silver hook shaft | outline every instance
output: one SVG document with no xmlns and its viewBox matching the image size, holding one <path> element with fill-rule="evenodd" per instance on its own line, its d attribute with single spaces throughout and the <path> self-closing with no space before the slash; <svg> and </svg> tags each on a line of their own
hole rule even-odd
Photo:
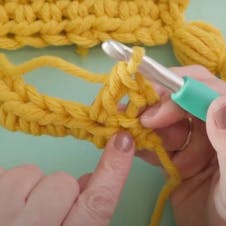
<svg viewBox="0 0 226 226">
<path fill-rule="evenodd" d="M 180 77 L 156 61 L 149 57 L 145 56 L 144 56 L 140 65 L 138 69 L 138 71 L 142 74 L 149 80 L 153 80 L 174 92 L 178 91 L 184 84 L 184 80 Z M 113 41 L 114 40 L 110 40 L 108 41 L 107 41 L 102 44 L 102 48 L 106 54 L 117 60 L 125 61 L 129 60 L 132 54 L 132 49 L 119 42 Z"/>
</svg>

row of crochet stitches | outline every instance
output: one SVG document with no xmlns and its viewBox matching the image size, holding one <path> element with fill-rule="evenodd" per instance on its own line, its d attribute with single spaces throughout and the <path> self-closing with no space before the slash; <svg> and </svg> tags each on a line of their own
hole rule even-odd
<svg viewBox="0 0 226 226">
<path fill-rule="evenodd" d="M 86 0 L 82 1 L 68 0 L 16 0 L 12 1 L 4 0 L 0 0 L 0 48 L 13 49 L 28 45 L 36 47 L 42 47 L 48 45 L 60 45 L 75 44 L 85 47 L 90 47 L 108 39 L 115 39 L 127 43 L 141 43 L 149 45 L 163 44 L 167 42 L 173 28 L 183 22 L 183 13 L 188 1 L 174 0 L 170 1 L 162 0 L 137 0 L 131 1 L 109 0 Z"/>
<path fill-rule="evenodd" d="M 0 55 L 0 124 L 13 132 L 18 130 L 35 135 L 47 134 L 55 136 L 63 136 L 70 135 L 93 142 L 99 147 L 103 147 L 111 135 L 120 130 L 127 130 L 133 135 L 138 149 L 144 148 L 148 150 L 155 151 L 162 165 L 169 175 L 169 179 L 160 194 L 150 225 L 157 226 L 160 219 L 164 204 L 171 191 L 177 186 L 180 181 L 179 174 L 162 147 L 160 138 L 151 130 L 143 128 L 139 123 L 138 114 L 140 108 L 156 103 L 158 97 L 150 84 L 145 81 L 141 75 L 136 71 L 143 55 L 143 50 L 135 47 L 133 57 L 128 63 L 119 62 L 108 75 L 100 75 L 88 72 L 59 58 L 46 56 L 34 59 L 17 66 L 10 63 L 4 55 Z M 175 54 L 182 64 L 200 64 L 205 66 L 215 74 L 220 74 L 222 78 L 226 80 L 226 48 L 224 38 L 218 30 L 208 24 L 201 22 L 185 23 L 183 13 L 187 5 L 188 0 L 96 0 L 0 0 L 0 48 L 9 49 L 14 49 L 29 45 L 35 47 L 43 47 L 49 45 L 61 45 L 75 44 L 79 46 L 89 48 L 108 39 L 114 39 L 126 43 L 140 43 L 148 45 L 165 44 L 169 39 L 172 43 Z M 79 103 L 66 101 L 40 94 L 35 88 L 24 83 L 21 75 L 45 65 L 56 67 L 72 75 L 86 79 L 87 81 L 103 83 L 103 87 L 90 107 Z M 126 95 L 129 97 L 129 103 L 125 111 L 121 112 L 116 109 L 121 98 Z"/>
<path fill-rule="evenodd" d="M 139 121 L 136 117 L 140 108 L 155 103 L 158 98 L 149 84 L 145 82 L 142 76 L 138 74 L 132 79 L 131 74 L 135 74 L 138 64 L 131 61 L 128 65 L 122 62 L 117 65 L 109 76 L 96 75 L 85 71 L 77 67 L 58 58 L 50 57 L 40 57 L 18 66 L 13 65 L 2 55 L 0 55 L 1 64 L 0 69 L 0 123 L 5 127 L 13 131 L 18 130 L 36 135 L 47 134 L 57 136 L 64 136 L 70 134 L 83 139 L 88 139 L 95 143 L 98 147 L 103 147 L 111 135 L 121 129 L 128 129 L 133 130 L 135 137 L 144 132 L 145 130 L 141 128 Z M 89 107 L 79 103 L 66 101 L 41 94 L 33 87 L 25 84 L 21 77 L 26 71 L 48 64 L 60 68 L 66 71 L 92 81 L 106 83 L 91 106 Z M 130 99 L 130 104 L 125 112 L 119 112 L 117 108 L 119 100 L 127 94 Z M 141 56 L 142 50 L 139 54 Z"/>
<path fill-rule="evenodd" d="M 59 58 L 53 57 L 40 57 L 27 62 L 18 66 L 11 64 L 4 55 L 0 55 L 0 124 L 6 128 L 13 131 L 19 130 L 28 133 L 36 135 L 46 134 L 56 136 L 65 136 L 69 134 L 81 139 L 85 139 L 91 141 L 99 147 L 104 147 L 108 139 L 116 132 L 122 130 L 126 130 L 130 132 L 134 138 L 138 149 L 145 149 L 155 151 L 159 158 L 163 166 L 169 174 L 169 179 L 160 194 L 151 222 L 151 226 L 157 226 L 160 220 L 161 214 L 163 210 L 164 204 L 171 191 L 179 184 L 180 178 L 178 173 L 162 146 L 160 138 L 151 130 L 143 128 L 138 120 L 139 109 L 143 108 L 148 105 L 156 103 L 159 99 L 151 85 L 136 71 L 144 54 L 142 48 L 134 48 L 134 53 L 132 58 L 128 63 L 120 62 L 115 66 L 109 75 L 96 75 L 82 69 Z M 40 94 L 34 87 L 25 84 L 21 76 L 25 73 L 45 65 L 56 67 L 75 76 L 81 77 L 93 82 L 102 82 L 104 85 L 90 107 L 79 103 L 66 101 Z M 129 97 L 129 104 L 124 111 L 118 111 L 118 104 L 125 94 Z"/>
</svg>

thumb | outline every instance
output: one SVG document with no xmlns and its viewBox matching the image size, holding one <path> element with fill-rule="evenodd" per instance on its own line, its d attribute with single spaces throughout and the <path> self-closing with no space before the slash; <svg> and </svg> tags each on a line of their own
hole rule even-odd
<svg viewBox="0 0 226 226">
<path fill-rule="evenodd" d="M 216 151 L 219 167 L 219 175 L 220 173 L 219 181 L 216 188 L 215 195 L 215 204 L 219 214 L 226 220 L 226 212 L 225 208 L 226 204 L 226 96 L 222 96 L 213 101 L 208 111 L 207 118 L 206 127 L 207 125 L 207 132 L 209 139 L 213 146 Z"/>
</svg>

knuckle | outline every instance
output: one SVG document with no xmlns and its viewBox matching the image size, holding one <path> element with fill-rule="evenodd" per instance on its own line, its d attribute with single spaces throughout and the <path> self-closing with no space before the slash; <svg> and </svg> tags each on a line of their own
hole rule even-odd
<svg viewBox="0 0 226 226">
<path fill-rule="evenodd" d="M 83 196 L 81 196 L 82 200 L 80 200 L 83 204 L 83 206 L 88 212 L 90 216 L 91 217 L 98 222 L 108 222 L 111 218 L 114 212 L 115 207 L 116 203 L 111 190 L 106 187 L 102 187 L 95 190 L 90 190 L 85 192 Z"/>
<path fill-rule="evenodd" d="M 114 159 L 110 159 L 110 160 L 105 162 L 103 166 L 103 171 L 106 171 L 106 173 L 110 173 L 116 175 L 114 174 L 118 175 L 116 174 L 121 174 L 122 171 L 124 167 L 123 161 L 123 157 L 122 159 L 120 158 L 112 158 Z"/>
<path fill-rule="evenodd" d="M 192 64 L 193 69 L 197 70 L 201 72 L 206 72 L 204 73 L 209 72 L 207 68 L 205 66 L 197 64 L 193 65 Z"/>
<path fill-rule="evenodd" d="M 123 161 L 122 163 L 121 159 L 112 159 L 109 164 L 109 166 L 110 170 L 114 172 L 115 173 L 120 173 L 123 168 Z"/>
<path fill-rule="evenodd" d="M 61 172 L 57 172 L 50 176 L 50 177 L 54 177 L 55 182 L 61 184 L 63 186 L 68 189 L 73 189 L 73 190 L 78 192 L 79 190 L 79 185 L 76 179 L 72 176 L 66 173 L 67 172 L 59 171 Z"/>
</svg>

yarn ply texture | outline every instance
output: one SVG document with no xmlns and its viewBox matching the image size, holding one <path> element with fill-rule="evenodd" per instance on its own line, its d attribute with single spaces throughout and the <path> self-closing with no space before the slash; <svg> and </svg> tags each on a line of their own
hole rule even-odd
<svg viewBox="0 0 226 226">
<path fill-rule="evenodd" d="M 89 48 L 109 39 L 113 39 L 126 43 L 132 43 L 143 44 L 148 46 L 161 45 L 171 41 L 174 48 L 175 55 L 182 64 L 200 64 L 206 67 L 215 74 L 219 74 L 226 80 L 226 49 L 224 39 L 221 33 L 215 27 L 203 22 L 195 22 L 187 23 L 184 19 L 184 12 L 189 2 L 188 0 L 136 0 L 132 1 L 128 0 L 85 0 L 81 1 L 77 0 L 17 0 L 12 1 L 4 0 L 0 0 L 0 48 L 7 49 L 16 49 L 24 46 L 43 47 L 50 45 L 62 46 L 63 45 L 76 44 L 79 48 L 77 49 Z"/>
<path fill-rule="evenodd" d="M 168 156 L 162 145 L 161 139 L 151 130 L 142 127 L 138 119 L 140 109 L 157 103 L 160 99 L 151 84 L 145 80 L 137 71 L 139 65 L 144 54 L 143 49 L 136 47 L 132 57 L 128 63 L 122 62 L 117 63 L 109 73 L 101 75 L 89 72 L 59 58 L 48 56 L 39 57 L 19 65 L 14 65 L 1 53 L 0 58 L 0 125 L 12 131 L 21 131 L 28 134 L 39 135 L 45 134 L 53 136 L 62 136 L 71 135 L 80 139 L 88 140 L 100 148 L 104 147 L 108 139 L 115 133 L 122 130 L 129 131 L 134 138 L 137 149 L 147 149 L 156 153 L 162 165 L 169 175 L 168 180 L 161 191 L 149 226 L 158 226 L 165 202 L 169 195 L 180 182 L 180 175 Z M 186 22 L 183 14 L 189 2 L 188 0 L 123 0 L 25 0 L 0 0 L 0 48 L 12 50 L 28 46 L 39 48 L 51 45 L 60 46 L 73 44 L 77 46 L 78 51 L 82 53 L 87 49 L 97 45 L 108 39 L 112 39 L 129 44 L 152 46 L 161 45 L 171 41 L 177 59 L 184 65 L 201 64 L 226 81 L 226 48 L 223 36 L 216 28 L 203 22 Z M 30 85 L 25 84 L 23 77 L 26 73 L 44 66 L 55 67 L 73 76 L 79 77 L 91 82 L 104 84 L 90 106 L 44 95 Z M 118 111 L 118 104 L 124 96 L 129 96 L 129 103 L 125 111 Z"/>
<path fill-rule="evenodd" d="M 59 58 L 47 56 L 37 58 L 20 65 L 16 66 L 10 63 L 5 56 L 0 55 L 0 124 L 11 131 L 22 131 L 30 134 L 37 135 L 46 134 L 54 136 L 62 136 L 71 135 L 80 139 L 85 139 L 91 141 L 99 147 L 103 148 L 110 137 L 118 131 L 127 130 L 134 138 L 137 149 L 143 149 L 152 150 L 156 152 L 163 166 L 169 174 L 170 178 L 161 193 L 153 216 L 151 225 L 157 225 L 159 221 L 164 204 L 169 194 L 176 186 L 180 180 L 179 174 L 167 155 L 161 144 L 160 138 L 151 130 L 143 128 L 140 123 L 138 117 L 140 109 L 158 102 L 159 98 L 150 84 L 150 83 L 144 80 L 143 76 L 136 72 L 143 55 L 143 49 L 139 48 L 135 48 L 133 57 L 128 63 L 120 62 L 113 68 L 110 74 L 106 75 L 96 75 L 82 69 Z M 40 94 L 34 87 L 25 84 L 22 77 L 24 73 L 43 66 L 53 66 L 73 75 L 83 78 L 91 82 L 104 83 L 102 88 L 91 106 L 86 106 L 80 103 L 66 101 L 61 99 L 55 98 Z M 118 109 L 118 104 L 125 95 L 128 95 L 130 101 L 125 111 L 121 113 Z"/>
</svg>

